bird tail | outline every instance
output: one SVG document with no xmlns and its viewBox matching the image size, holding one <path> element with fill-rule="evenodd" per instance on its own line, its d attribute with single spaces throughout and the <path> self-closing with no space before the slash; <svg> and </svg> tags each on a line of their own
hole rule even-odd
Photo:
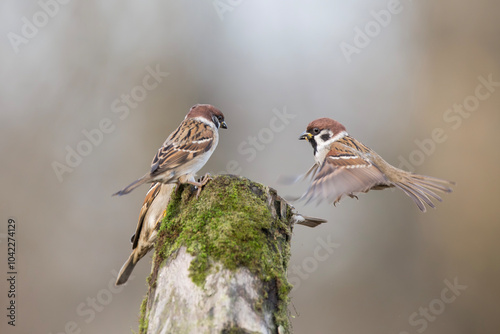
<svg viewBox="0 0 500 334">
<path fill-rule="evenodd" d="M 447 193 L 452 192 L 451 185 L 455 185 L 455 182 L 432 177 L 406 172 L 402 179 L 396 182 L 392 182 L 395 186 L 405 192 L 416 204 L 422 212 L 426 212 L 425 203 L 430 207 L 435 208 L 431 198 L 435 199 L 441 202 L 442 201 L 441 197 L 436 194 L 435 191 Z"/>
<path fill-rule="evenodd" d="M 136 253 L 134 250 L 128 259 L 121 268 L 116 281 L 115 285 L 121 285 L 127 282 L 135 266 L 138 261 L 136 258 L 135 253 Z"/>
<path fill-rule="evenodd" d="M 133 182 L 123 189 L 113 194 L 112 196 L 118 195 L 119 196 L 125 195 L 129 193 L 134 190 L 134 189 L 147 182 L 151 180 L 150 179 L 149 174 L 147 174 L 145 175 L 139 179 Z"/>
</svg>

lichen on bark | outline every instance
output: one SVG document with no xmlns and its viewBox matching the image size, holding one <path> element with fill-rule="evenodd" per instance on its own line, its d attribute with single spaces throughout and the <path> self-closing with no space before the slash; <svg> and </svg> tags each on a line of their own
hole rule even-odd
<svg viewBox="0 0 500 334">
<path fill-rule="evenodd" d="M 148 279 L 149 287 L 146 306 L 141 313 L 141 333 L 147 333 L 149 312 L 153 306 L 158 275 L 162 267 L 172 263 L 181 249 L 191 256 L 189 267 L 189 277 L 196 287 L 206 291 L 218 273 L 227 279 L 228 273 L 239 279 L 247 272 L 259 283 L 252 283 L 259 294 L 259 298 L 253 300 L 252 308 L 256 312 L 272 309 L 272 316 L 269 333 L 288 333 L 290 329 L 287 306 L 291 286 L 286 279 L 287 267 L 290 255 L 290 242 L 292 230 L 291 209 L 287 204 L 284 210 L 280 198 L 273 189 L 241 177 L 226 175 L 216 177 L 206 185 L 197 199 L 192 185 L 181 185 L 178 191 L 174 191 L 159 231 L 155 253 L 152 274 Z M 230 331 L 239 329 L 228 324 Z M 210 275 L 210 283 L 206 281 Z"/>
</svg>

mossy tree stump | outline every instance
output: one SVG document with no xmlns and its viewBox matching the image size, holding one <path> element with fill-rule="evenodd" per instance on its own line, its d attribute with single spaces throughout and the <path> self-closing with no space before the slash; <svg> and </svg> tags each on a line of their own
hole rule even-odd
<svg viewBox="0 0 500 334">
<path fill-rule="evenodd" d="M 155 251 L 152 273 L 149 279 L 149 290 L 141 308 L 140 333 L 290 333 L 290 326 L 287 309 L 288 303 L 288 294 L 291 289 L 286 277 L 290 251 L 290 242 L 293 225 L 292 208 L 270 188 L 241 177 L 225 175 L 216 177 L 205 186 L 197 200 L 192 186 L 183 186 L 174 193 L 161 226 Z"/>
</svg>

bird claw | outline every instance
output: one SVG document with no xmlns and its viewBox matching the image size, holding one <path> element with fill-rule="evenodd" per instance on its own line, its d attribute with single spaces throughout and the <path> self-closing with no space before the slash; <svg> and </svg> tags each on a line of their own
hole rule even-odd
<svg viewBox="0 0 500 334">
<path fill-rule="evenodd" d="M 351 198 L 356 198 L 354 199 L 359 200 L 358 196 L 357 196 L 352 193 L 346 195 L 349 196 Z M 339 196 L 333 203 L 333 204 L 336 208 L 337 202 L 338 204 L 341 198 L 341 196 Z"/>
<path fill-rule="evenodd" d="M 200 185 L 198 188 L 197 186 L 196 199 L 198 199 L 201 192 L 202 188 Z"/>
<path fill-rule="evenodd" d="M 211 174 L 207 173 L 201 178 L 202 179 L 198 182 L 200 182 L 201 187 L 205 186 L 208 181 L 213 180 L 213 176 L 212 178 Z"/>
<path fill-rule="evenodd" d="M 196 199 L 198 199 L 202 189 L 208 182 L 208 181 L 213 180 L 212 176 L 208 173 L 207 173 L 197 182 L 187 182 L 193 185 L 197 188 L 196 197 Z"/>
</svg>

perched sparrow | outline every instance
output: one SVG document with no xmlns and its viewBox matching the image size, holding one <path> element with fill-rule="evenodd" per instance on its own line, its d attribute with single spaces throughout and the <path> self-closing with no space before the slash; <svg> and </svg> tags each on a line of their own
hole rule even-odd
<svg viewBox="0 0 500 334">
<path fill-rule="evenodd" d="M 157 234 L 160 223 L 171 197 L 171 194 L 175 186 L 174 184 L 170 184 L 154 183 L 151 187 L 146 196 L 140 212 L 139 218 L 135 234 L 132 237 L 132 253 L 119 272 L 116 285 L 124 284 L 128 279 L 137 262 L 143 257 L 152 249 L 157 238 Z"/>
<path fill-rule="evenodd" d="M 399 188 L 412 198 L 421 211 L 427 211 L 424 203 L 433 208 L 432 198 L 443 201 L 434 191 L 449 192 L 453 191 L 450 187 L 454 182 L 412 173 L 394 167 L 381 158 L 378 154 L 349 135 L 343 125 L 336 121 L 328 118 L 320 118 L 310 123 L 299 139 L 309 141 L 313 148 L 316 162 L 302 178 L 312 176 L 312 182 L 305 194 L 299 198 L 308 201 L 319 199 L 326 199 L 337 203 L 344 194 L 354 198 L 357 192 L 367 192 L 371 189 L 382 189 L 392 187 Z"/>
<path fill-rule="evenodd" d="M 151 182 L 159 182 L 167 184 L 176 183 L 188 183 L 198 187 L 198 194 L 202 187 L 208 180 L 208 173 L 201 182 L 196 182 L 194 178 L 195 174 L 203 167 L 210 157 L 217 146 L 219 137 L 218 132 L 219 127 L 227 129 L 223 113 L 215 107 L 205 104 L 197 104 L 192 107 L 189 112 L 176 130 L 171 133 L 153 159 L 150 172 L 113 195 L 125 195 L 144 183 Z"/>
</svg>

